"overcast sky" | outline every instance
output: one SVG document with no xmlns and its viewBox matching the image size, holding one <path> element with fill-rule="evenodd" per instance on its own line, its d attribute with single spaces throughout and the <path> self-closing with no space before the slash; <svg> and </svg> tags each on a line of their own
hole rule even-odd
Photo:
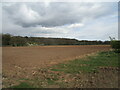
<svg viewBox="0 0 120 90">
<path fill-rule="evenodd" d="M 90 2 L 88 3 L 86 2 L 40 2 L 34 3 L 36 2 L 28 3 L 23 3 L 17 2 L 19 3 L 3 3 L 2 6 L 2 28 L 3 26 L 2 32 L 5 33 L 9 33 L 13 35 L 31 36 L 40 37 L 47 37 L 66 38 L 73 38 L 81 40 L 109 40 L 109 36 L 115 37 L 117 40 L 118 36 L 118 3 L 116 2 L 102 2 L 104 3 L 96 2 L 98 3 Z"/>
</svg>

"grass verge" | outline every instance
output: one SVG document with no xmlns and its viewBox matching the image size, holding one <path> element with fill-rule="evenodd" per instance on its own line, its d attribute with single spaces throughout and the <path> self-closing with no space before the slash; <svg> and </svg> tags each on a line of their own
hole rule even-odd
<svg viewBox="0 0 120 90">
<path fill-rule="evenodd" d="M 100 52 L 95 56 L 88 56 L 87 58 L 83 59 L 78 59 L 71 61 L 67 62 L 69 63 L 64 64 L 64 63 L 56 65 L 57 66 L 52 66 L 54 67 L 50 70 L 55 71 L 62 71 L 66 73 L 74 73 L 89 72 L 93 72 L 97 71 L 99 67 L 118 67 L 118 53 L 116 53 L 112 51 L 107 51 L 109 52 Z"/>
</svg>

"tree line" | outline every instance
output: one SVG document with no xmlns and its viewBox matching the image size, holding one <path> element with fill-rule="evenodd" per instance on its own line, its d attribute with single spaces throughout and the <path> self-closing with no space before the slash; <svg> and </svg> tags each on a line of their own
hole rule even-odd
<svg viewBox="0 0 120 90">
<path fill-rule="evenodd" d="M 2 46 L 28 46 L 43 45 L 109 45 L 110 43 L 110 41 L 103 41 L 105 42 L 101 41 L 94 41 L 82 40 L 80 41 L 76 39 L 61 38 L 51 38 L 37 37 L 33 37 L 23 36 L 25 37 L 21 36 L 15 36 L 8 34 L 1 34 L 2 40 Z"/>
</svg>

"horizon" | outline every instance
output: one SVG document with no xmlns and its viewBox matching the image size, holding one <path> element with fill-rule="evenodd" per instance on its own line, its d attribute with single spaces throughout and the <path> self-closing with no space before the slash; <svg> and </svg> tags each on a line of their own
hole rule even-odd
<svg viewBox="0 0 120 90">
<path fill-rule="evenodd" d="M 28 37 L 28 38 L 32 37 L 37 38 L 47 38 L 51 39 L 49 38 L 54 39 L 72 39 L 70 40 L 74 39 L 72 40 L 83 41 L 100 41 L 105 42 L 106 41 L 110 41 L 110 39 L 108 40 L 90 40 L 86 39 L 88 40 L 82 39 L 81 40 L 74 38 L 66 38 L 62 37 L 64 38 L 61 38 L 57 37 L 59 38 L 55 37 L 41 37 L 29 36 L 24 36 L 16 35 L 17 36 L 24 37 Z M 13 36 L 16 36 L 14 35 L 12 35 L 8 33 L 1 33 L 5 35 L 6 34 Z"/>
</svg>

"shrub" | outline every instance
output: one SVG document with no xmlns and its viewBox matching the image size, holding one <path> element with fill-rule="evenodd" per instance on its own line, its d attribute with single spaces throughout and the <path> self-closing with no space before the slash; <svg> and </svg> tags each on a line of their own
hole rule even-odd
<svg viewBox="0 0 120 90">
<path fill-rule="evenodd" d="M 111 38 L 110 36 L 111 42 L 111 47 L 116 51 L 114 52 L 119 52 L 120 54 L 120 41 L 119 40 L 115 40 L 115 38 Z"/>
</svg>

